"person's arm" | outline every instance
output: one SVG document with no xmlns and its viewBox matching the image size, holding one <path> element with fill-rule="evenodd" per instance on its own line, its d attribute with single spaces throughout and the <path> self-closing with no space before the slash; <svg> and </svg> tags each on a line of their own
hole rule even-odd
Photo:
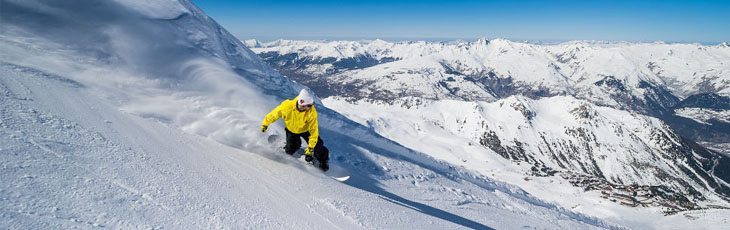
<svg viewBox="0 0 730 230">
<path fill-rule="evenodd" d="M 308 149 L 313 150 L 317 143 L 319 139 L 318 122 L 318 120 L 316 110 L 315 111 L 313 107 L 313 116 L 312 120 L 309 125 L 309 132 L 310 134 L 308 142 Z"/>
<path fill-rule="evenodd" d="M 286 101 L 285 101 L 275 108 L 269 113 L 267 114 L 262 122 L 262 126 L 268 126 L 273 123 L 277 121 L 278 119 L 282 117 L 282 110 Z"/>
</svg>

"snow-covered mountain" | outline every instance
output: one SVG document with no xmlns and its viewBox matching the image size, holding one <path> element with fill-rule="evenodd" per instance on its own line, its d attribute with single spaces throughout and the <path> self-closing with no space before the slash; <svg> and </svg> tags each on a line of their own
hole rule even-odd
<svg viewBox="0 0 730 230">
<path fill-rule="evenodd" d="M 491 103 L 444 100 L 434 101 L 411 98 L 396 101 L 392 104 L 375 101 L 350 101 L 332 96 L 323 101 L 326 105 L 404 145 L 480 172 L 487 175 L 504 166 L 489 163 L 496 160 L 509 162 L 522 166 L 513 173 L 534 177 L 560 177 L 572 184 L 588 191 L 600 191 L 605 195 L 638 193 L 636 195 L 616 196 L 626 204 L 635 207 L 631 199 L 641 200 L 635 205 L 663 207 L 668 213 L 726 203 L 730 194 L 728 171 L 730 159 L 707 150 L 681 138 L 660 120 L 639 114 L 594 105 L 587 101 L 561 96 L 534 100 L 520 96 L 513 96 Z M 512 176 L 503 174 L 504 180 Z"/>
<path fill-rule="evenodd" d="M 526 95 L 533 98 L 545 96 L 570 95 L 601 105 L 622 109 L 629 109 L 649 114 L 659 114 L 666 112 L 682 98 L 699 93 L 730 94 L 730 48 L 722 45 L 710 46 L 690 44 L 638 43 L 608 43 L 581 41 L 570 42 L 553 45 L 542 45 L 514 42 L 502 39 L 487 40 L 481 39 L 473 42 L 450 42 L 446 43 L 366 41 L 299 41 L 279 40 L 263 44 L 254 40 L 247 41 L 258 44 L 251 49 L 286 75 L 306 84 L 321 85 L 321 92 L 332 95 L 388 100 L 404 96 L 413 96 L 437 99 L 493 100 L 516 94 Z M 315 79 L 307 76 L 323 76 Z"/>
<path fill-rule="evenodd" d="M 282 154 L 279 146 L 269 146 L 258 128 L 263 115 L 285 98 L 293 97 L 302 86 L 279 74 L 190 2 L 186 0 L 114 1 L 27 1 L 1 0 L 0 5 L 0 162 L 0 229 L 136 228 L 154 229 L 221 228 L 312 229 L 332 228 L 505 229 L 527 228 L 578 229 L 637 227 L 695 226 L 699 223 L 722 227 L 724 213 L 711 210 L 692 220 L 679 217 L 654 221 L 662 213 L 646 213 L 628 216 L 614 210 L 606 221 L 545 201 L 511 184 L 439 160 L 394 142 L 318 103 L 321 135 L 332 152 L 332 163 L 348 170 L 353 177 L 345 184 L 332 180 L 317 170 Z M 269 131 L 281 134 L 281 124 L 275 124 Z"/>
<path fill-rule="evenodd" d="M 695 44 L 572 42 L 553 45 L 538 45 L 498 39 L 492 40 L 481 39 L 474 42 L 388 42 L 380 40 L 368 41 L 297 41 L 281 40 L 265 43 L 249 39 L 253 51 L 288 77 L 315 90 L 327 106 L 397 142 L 435 157 L 520 186 L 541 197 L 592 215 L 602 215 L 600 210 L 612 209 L 606 200 L 644 210 L 660 210 L 666 213 L 688 210 L 727 207 L 730 196 L 730 158 L 696 144 L 694 140 L 709 140 L 704 145 L 721 147 L 730 140 L 725 134 L 729 132 L 716 125 L 713 134 L 700 132 L 708 127 L 689 118 L 688 106 L 711 107 L 722 104 L 730 82 L 730 49 L 724 45 L 704 46 Z M 704 94 L 715 95 L 713 102 L 691 103 Z M 727 109 L 719 108 L 714 115 L 719 121 Z M 581 188 L 577 193 L 569 187 Z"/>
</svg>

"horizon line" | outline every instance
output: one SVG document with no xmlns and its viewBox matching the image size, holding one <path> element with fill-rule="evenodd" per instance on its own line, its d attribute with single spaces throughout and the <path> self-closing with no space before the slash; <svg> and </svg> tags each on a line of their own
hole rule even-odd
<svg viewBox="0 0 730 230">
<path fill-rule="evenodd" d="M 678 41 L 656 40 L 607 40 L 585 39 L 520 39 L 500 37 L 494 37 L 490 38 L 486 37 L 406 37 L 372 37 L 350 36 L 306 36 L 289 36 L 289 38 L 274 36 L 259 36 L 260 38 L 253 36 L 235 36 L 242 41 L 254 39 L 260 42 L 271 42 L 279 40 L 306 41 L 366 41 L 381 40 L 391 42 L 417 42 L 421 41 L 428 42 L 443 42 L 466 41 L 475 41 L 481 39 L 491 40 L 502 39 L 517 42 L 521 42 L 539 44 L 555 44 L 580 41 L 585 42 L 608 43 L 654 43 L 677 44 L 690 44 L 713 45 L 721 45 L 724 43 L 730 43 L 730 40 L 726 41 Z"/>
</svg>

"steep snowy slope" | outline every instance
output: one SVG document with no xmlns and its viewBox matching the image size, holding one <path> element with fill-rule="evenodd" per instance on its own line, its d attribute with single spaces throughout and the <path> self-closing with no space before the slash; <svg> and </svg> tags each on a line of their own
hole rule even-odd
<svg viewBox="0 0 730 230">
<path fill-rule="evenodd" d="M 683 210 L 722 206 L 726 208 L 730 187 L 728 173 L 730 162 L 728 158 L 692 145 L 675 134 L 658 119 L 605 107 L 596 106 L 587 101 L 566 97 L 545 98 L 537 101 L 515 95 L 492 103 L 443 100 L 433 101 L 416 98 L 407 98 L 388 103 L 373 101 L 350 101 L 336 97 L 324 98 L 324 104 L 398 142 L 441 159 L 522 186 L 532 193 L 568 207 L 579 207 L 581 212 L 610 219 L 623 219 L 655 225 L 667 220 L 662 217 L 650 218 L 625 216 L 620 213 L 653 213 L 661 211 L 671 213 Z M 644 207 L 637 210 L 615 207 L 610 201 L 632 207 Z"/>
<path fill-rule="evenodd" d="M 4 1 L 0 2 L 0 140 L 1 167 L 0 200 L 0 228 L 20 229 L 111 228 L 253 228 L 257 229 L 404 228 L 433 229 L 471 228 L 486 229 L 546 228 L 555 229 L 616 228 L 625 223 L 609 223 L 564 209 L 536 198 L 518 188 L 439 161 L 395 143 L 320 105 L 322 136 L 332 151 L 332 162 L 348 169 L 353 176 L 347 183 L 335 182 L 316 170 L 280 153 L 279 147 L 266 144 L 258 126 L 263 115 L 283 98 L 290 97 L 301 87 L 275 72 L 189 1 Z M 271 128 L 271 132 L 281 132 L 281 126 Z"/>
</svg>

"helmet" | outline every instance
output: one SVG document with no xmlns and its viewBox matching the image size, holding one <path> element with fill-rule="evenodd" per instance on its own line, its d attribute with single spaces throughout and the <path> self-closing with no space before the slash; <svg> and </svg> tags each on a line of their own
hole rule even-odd
<svg viewBox="0 0 730 230">
<path fill-rule="evenodd" d="M 298 102 L 297 100 L 298 105 L 311 105 L 314 103 L 314 99 L 312 95 L 305 89 L 302 89 L 297 97 Z"/>
</svg>

